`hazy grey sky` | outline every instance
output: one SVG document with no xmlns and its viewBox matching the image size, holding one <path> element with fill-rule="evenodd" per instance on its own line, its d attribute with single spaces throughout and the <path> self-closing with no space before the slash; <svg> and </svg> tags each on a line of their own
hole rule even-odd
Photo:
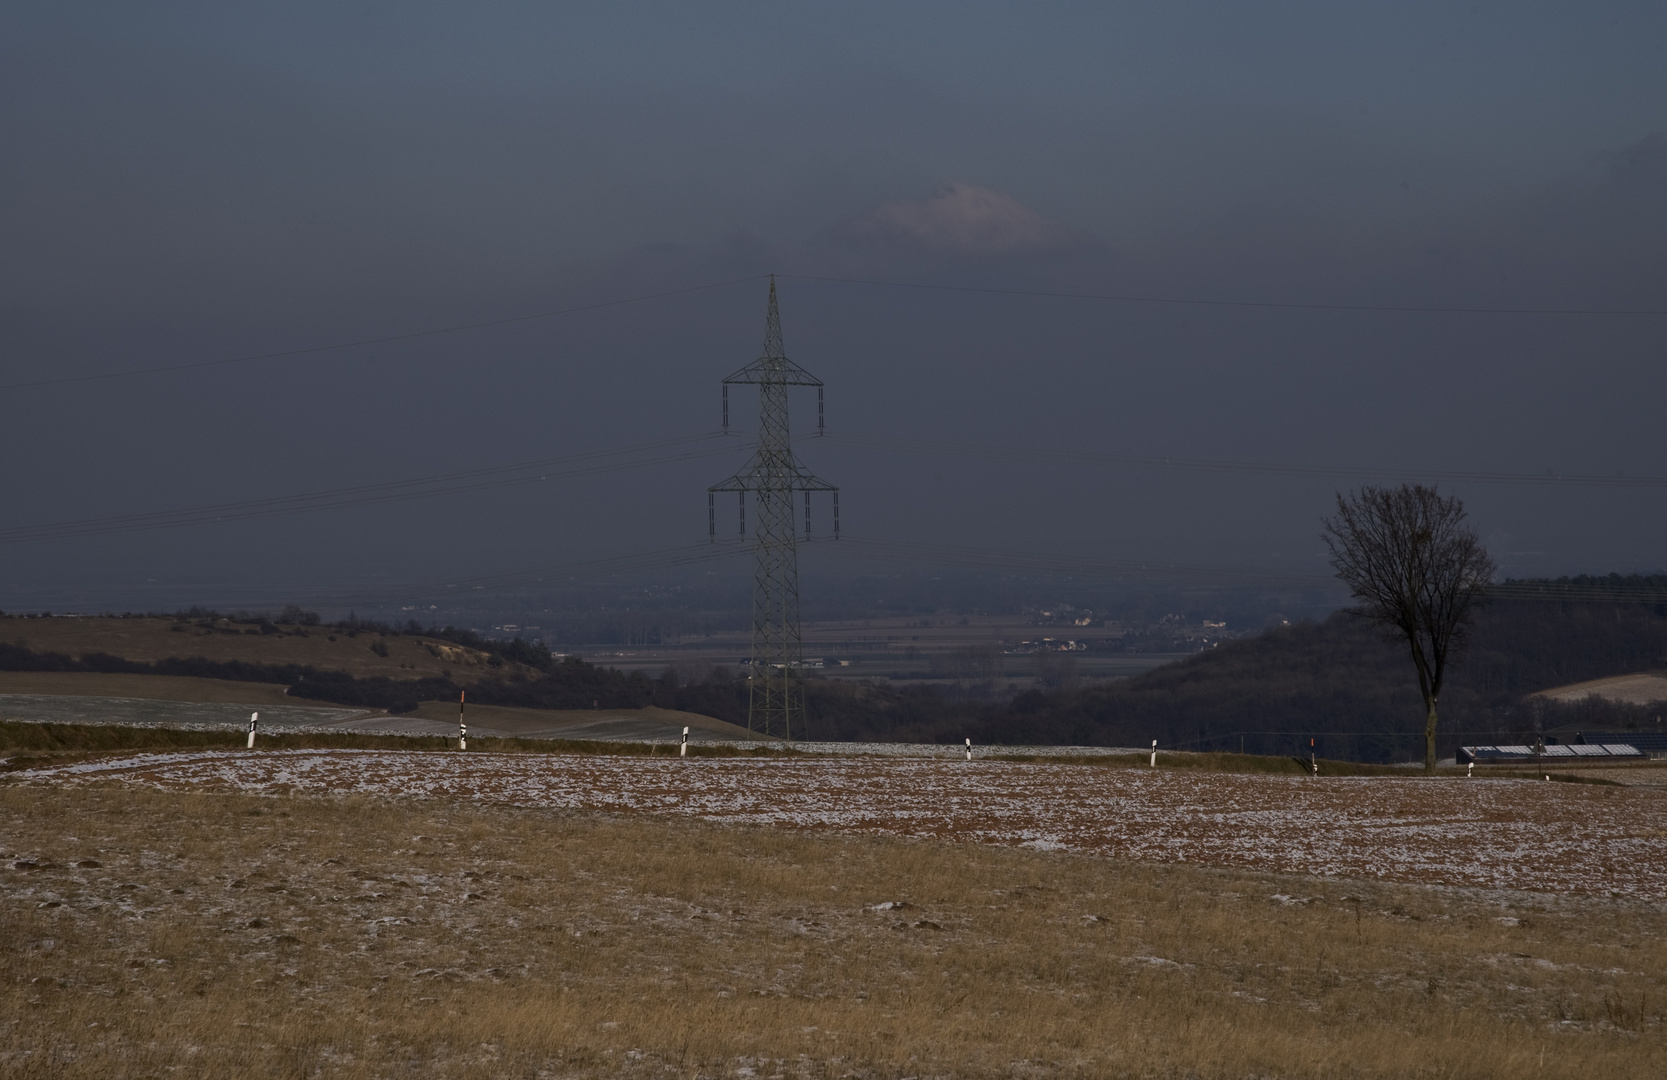
<svg viewBox="0 0 1667 1080">
<path fill-rule="evenodd" d="M 833 437 L 803 453 L 838 483 L 853 534 L 1071 555 L 1311 572 L 1323 570 L 1315 524 L 1344 478 L 1186 472 L 861 448 L 857 437 L 1386 469 L 1666 475 L 1667 316 L 1437 314 L 1226 308 L 923 291 L 807 280 L 816 276 L 1073 293 L 1420 307 L 1667 309 L 1667 9 L 1653 4 L 632 5 L 10 4 L 0 16 L 0 379 L 12 384 L 245 355 L 501 318 L 780 271 L 788 353 L 827 380 Z M 11 468 L 0 528 L 317 491 L 694 434 L 716 426 L 719 378 L 757 353 L 765 287 L 756 280 L 704 292 L 444 337 L 186 372 L 3 391 L 0 442 Z M 718 457 L 535 487 L 181 529 L 6 544 L 0 608 L 155 583 L 207 602 L 380 581 L 425 581 L 698 540 L 705 536 L 704 489 L 740 462 Z M 1667 489 L 1456 484 L 1507 573 L 1602 572 L 1667 566 Z"/>
</svg>

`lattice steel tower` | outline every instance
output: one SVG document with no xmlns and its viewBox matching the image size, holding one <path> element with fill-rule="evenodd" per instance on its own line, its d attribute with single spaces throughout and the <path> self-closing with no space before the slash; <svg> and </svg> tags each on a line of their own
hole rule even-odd
<svg viewBox="0 0 1667 1080">
<path fill-rule="evenodd" d="M 800 467 L 792 453 L 789 434 L 788 387 L 816 386 L 818 403 L 818 436 L 823 432 L 823 383 L 784 356 L 775 285 L 773 275 L 770 284 L 763 355 L 723 380 L 723 428 L 729 428 L 729 386 L 749 383 L 759 387 L 759 423 L 757 451 L 745 469 L 709 489 L 709 535 L 716 542 L 716 493 L 735 492 L 738 498 L 739 540 L 747 537 L 746 501 L 750 492 L 755 502 L 753 537 L 756 559 L 752 597 L 752 639 L 749 663 L 749 730 L 790 738 L 806 733 L 796 552 L 795 495 L 804 492 L 804 531 L 807 541 L 811 533 L 811 491 L 824 491 L 832 494 L 832 539 L 839 538 L 838 489 Z"/>
</svg>

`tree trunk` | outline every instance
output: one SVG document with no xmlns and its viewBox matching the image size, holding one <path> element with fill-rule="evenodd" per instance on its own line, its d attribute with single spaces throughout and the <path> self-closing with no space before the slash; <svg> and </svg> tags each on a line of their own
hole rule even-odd
<svg viewBox="0 0 1667 1080">
<path fill-rule="evenodd" d="M 1435 735 L 1438 721 L 1436 700 L 1432 697 L 1427 700 L 1427 712 L 1425 730 L 1425 773 L 1434 775 L 1436 768 L 1436 748 Z"/>
</svg>

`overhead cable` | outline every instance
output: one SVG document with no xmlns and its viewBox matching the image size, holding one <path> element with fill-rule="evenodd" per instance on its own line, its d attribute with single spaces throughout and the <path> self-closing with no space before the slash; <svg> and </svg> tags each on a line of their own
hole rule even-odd
<svg viewBox="0 0 1667 1080">
<path fill-rule="evenodd" d="M 1554 308 L 1357 304 L 1280 301 L 1264 301 L 1194 298 L 1133 294 L 1094 293 L 953 285 L 801 274 L 784 273 L 776 276 L 788 279 L 880 287 L 1023 297 L 1105 301 L 1161 305 L 1284 310 L 1381 313 L 1560 316 L 1667 316 L 1667 309 L 1601 308 Z"/>
<path fill-rule="evenodd" d="M 1264 567 L 1192 565 L 1161 560 L 1101 559 L 1038 552 L 967 548 L 948 545 L 881 539 L 848 534 L 836 543 L 821 541 L 815 546 L 851 557 L 1001 571 L 1016 574 L 1059 575 L 1167 581 L 1224 587 L 1246 587 L 1342 590 L 1342 585 L 1332 574 L 1281 570 Z M 1667 605 L 1667 588 L 1648 585 L 1569 584 L 1513 579 L 1487 585 L 1482 592 L 1485 600 L 1555 603 L 1564 602 Z"/>
<path fill-rule="evenodd" d="M 717 432 L 558 457 L 408 479 L 267 498 L 0 529 L 0 544 L 136 531 L 339 509 L 555 481 L 731 454 L 736 446 Z"/>
<path fill-rule="evenodd" d="M 746 277 L 522 315 L 292 349 L 145 368 L 0 384 L 0 390 L 16 390 L 101 381 L 308 356 L 366 346 L 389 344 L 500 326 L 505 326 L 699 292 L 762 279 L 766 275 L 751 275 Z"/>
<path fill-rule="evenodd" d="M 820 553 L 863 561 L 924 564 L 933 567 L 999 571 L 1020 576 L 1076 577 L 1149 581 L 1220 588 L 1238 587 L 1340 591 L 1343 586 L 1330 574 L 1240 566 L 1203 566 L 1159 560 L 1084 558 L 1054 553 L 977 548 L 849 535 L 837 541 L 826 539 L 805 544 Z M 366 606 L 440 599 L 456 600 L 469 595 L 535 585 L 551 587 L 575 581 L 721 562 L 754 553 L 750 539 L 715 543 L 706 542 L 445 580 L 342 591 L 314 597 L 312 602 Z M 1488 600 L 1516 601 L 1667 604 L 1667 590 L 1611 588 L 1511 580 L 1486 587 Z"/>
<path fill-rule="evenodd" d="M 1061 448 L 1016 446 L 985 443 L 898 439 L 830 433 L 828 437 L 835 443 L 873 451 L 965 456 L 1011 460 L 1024 459 L 1073 464 L 1358 479 L 1402 480 L 1412 478 L 1499 485 L 1633 487 L 1667 487 L 1667 476 L 1651 475 L 1503 472 L 1406 467 L 1312 465 L 1109 453 Z"/>
<path fill-rule="evenodd" d="M 838 541 L 818 541 L 817 548 L 859 558 L 1007 571 L 1011 573 L 1121 577 L 1283 587 L 1316 588 L 1336 587 L 1335 578 L 1325 575 L 1249 567 L 1207 567 L 1156 560 L 1096 559 L 1046 553 L 975 548 L 874 538 L 848 534 Z"/>
<path fill-rule="evenodd" d="M 594 558 L 468 577 L 403 585 L 393 585 L 314 596 L 311 602 L 368 606 L 401 602 L 440 599 L 454 600 L 477 593 L 492 592 L 511 587 L 602 578 L 614 575 L 728 560 L 751 550 L 749 546 L 737 544 L 713 544 L 703 540 L 695 544 Z"/>
</svg>

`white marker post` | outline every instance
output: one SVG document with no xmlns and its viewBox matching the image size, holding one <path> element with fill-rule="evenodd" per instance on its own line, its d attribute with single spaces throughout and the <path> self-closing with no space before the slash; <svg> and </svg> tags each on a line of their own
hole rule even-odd
<svg viewBox="0 0 1667 1080">
<path fill-rule="evenodd" d="M 972 746 L 970 736 L 966 740 L 966 761 L 972 761 Z"/>
<path fill-rule="evenodd" d="M 467 729 L 464 720 L 464 708 L 466 691 L 460 691 L 459 732 L 459 748 L 461 752 L 467 749 Z"/>
<path fill-rule="evenodd" d="M 1315 739 L 1311 738 L 1311 774 L 1316 776 L 1318 775 L 1317 764 L 1317 760 L 1315 748 Z"/>
<path fill-rule="evenodd" d="M 686 757 L 687 753 L 688 740 L 690 729 L 687 725 L 682 730 L 682 736 L 680 746 L 680 757 Z"/>
<path fill-rule="evenodd" d="M 1151 767 L 1155 767 L 1157 760 L 1157 740 L 1152 740 L 1151 758 L 1150 763 Z"/>
<path fill-rule="evenodd" d="M 1467 778 L 1473 777 L 1473 772 L 1474 762 L 1468 762 L 1467 765 Z"/>
<path fill-rule="evenodd" d="M 250 717 L 248 726 L 247 749 L 254 749 L 258 722 L 258 712 L 253 712 Z"/>
</svg>

